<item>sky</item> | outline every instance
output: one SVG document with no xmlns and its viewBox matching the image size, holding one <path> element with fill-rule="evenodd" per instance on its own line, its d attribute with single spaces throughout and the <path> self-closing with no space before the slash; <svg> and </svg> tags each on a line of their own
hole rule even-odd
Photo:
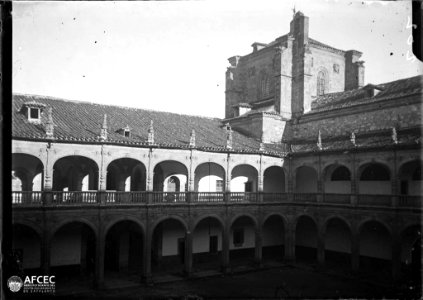
<svg viewBox="0 0 423 300">
<path fill-rule="evenodd" d="M 355 49 L 364 53 L 361 59 L 365 61 L 365 83 L 381 83 L 422 74 L 423 64 L 413 57 L 411 50 L 411 1 L 351 1 L 293 0 L 289 1 L 271 0 L 205 0 L 201 1 L 85 1 L 13 2 L 13 92 L 57 97 L 66 99 L 157 110 L 186 114 L 223 118 L 225 102 L 225 74 L 229 57 L 236 55 L 246 55 L 252 51 L 251 44 L 255 42 L 269 43 L 276 38 L 289 32 L 294 7 L 309 17 L 309 37 L 343 50 Z"/>
</svg>

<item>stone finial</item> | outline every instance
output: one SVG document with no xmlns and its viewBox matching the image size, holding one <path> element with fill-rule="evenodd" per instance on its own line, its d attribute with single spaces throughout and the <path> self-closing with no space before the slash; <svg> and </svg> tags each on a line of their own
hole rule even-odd
<svg viewBox="0 0 423 300">
<path fill-rule="evenodd" d="M 196 139 L 195 132 L 194 128 L 191 132 L 190 137 L 189 148 L 195 148 L 196 144 Z"/>
<path fill-rule="evenodd" d="M 232 149 L 232 131 L 231 127 L 229 123 L 226 124 L 227 135 L 226 148 L 228 149 Z"/>
<path fill-rule="evenodd" d="M 260 152 L 264 152 L 265 150 L 264 143 L 262 142 L 260 142 L 259 149 Z"/>
<path fill-rule="evenodd" d="M 318 134 L 317 146 L 319 150 L 323 150 L 323 148 L 321 136 L 321 132 L 319 129 Z"/>
<path fill-rule="evenodd" d="M 52 107 L 49 107 L 47 111 L 47 121 L 45 126 L 46 136 L 49 139 L 53 139 L 54 137 L 54 127 L 52 115 Z"/>
<path fill-rule="evenodd" d="M 151 119 L 150 125 L 148 131 L 148 145 L 153 145 L 154 143 L 154 133 L 153 122 Z"/>
<path fill-rule="evenodd" d="M 103 122 L 100 134 L 100 140 L 102 141 L 106 141 L 107 139 L 108 134 L 107 129 L 108 129 L 107 122 L 107 114 L 104 114 Z"/>
<path fill-rule="evenodd" d="M 398 144 L 398 137 L 397 132 L 395 127 L 393 127 L 392 130 L 392 139 L 394 143 L 394 144 Z"/>
<path fill-rule="evenodd" d="M 351 135 L 350 140 L 353 145 L 356 146 L 356 137 L 354 132 L 352 132 Z"/>
</svg>

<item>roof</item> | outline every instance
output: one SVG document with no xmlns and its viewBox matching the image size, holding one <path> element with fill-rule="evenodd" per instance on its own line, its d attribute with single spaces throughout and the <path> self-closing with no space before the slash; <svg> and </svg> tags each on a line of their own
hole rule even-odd
<svg viewBox="0 0 423 300">
<path fill-rule="evenodd" d="M 17 94 L 13 96 L 12 115 L 12 138 L 31 140 L 47 140 L 45 130 L 45 124 L 47 120 L 47 114 L 43 113 L 41 123 L 37 124 L 29 122 L 25 116 L 20 110 L 23 104 L 29 101 L 34 101 L 52 108 L 52 112 L 54 127 L 54 140 L 63 142 L 102 143 L 99 138 L 104 115 L 107 114 L 108 137 L 105 143 L 112 144 L 122 144 L 138 146 L 147 146 L 148 134 L 148 129 L 151 121 L 153 121 L 155 145 L 164 148 L 189 148 L 190 135 L 193 128 L 196 135 L 196 148 L 207 151 L 226 151 L 227 132 L 220 119 L 133 108 L 105 105 L 86 102 L 72 101 L 42 96 Z M 233 130 L 232 137 L 232 152 L 263 153 L 260 149 L 260 141 Z M 282 152 L 277 145 L 265 145 L 264 153 L 281 156 Z M 126 137 L 119 133 L 119 130 L 127 126 L 131 128 L 131 137 Z"/>
<path fill-rule="evenodd" d="M 374 102 L 418 94 L 422 94 L 423 80 L 423 75 L 417 76 L 390 82 L 376 85 L 371 85 L 348 91 L 328 94 L 320 96 L 313 101 L 311 105 L 311 112 L 327 111 L 330 110 L 340 108 L 350 107 L 361 104 Z M 373 96 L 368 91 L 373 88 L 381 91 Z"/>
<path fill-rule="evenodd" d="M 339 52 L 341 54 L 345 53 L 345 51 L 338 49 L 323 43 L 318 41 L 311 38 L 308 39 L 310 45 L 315 46 L 315 47 L 330 50 L 335 52 Z"/>
</svg>

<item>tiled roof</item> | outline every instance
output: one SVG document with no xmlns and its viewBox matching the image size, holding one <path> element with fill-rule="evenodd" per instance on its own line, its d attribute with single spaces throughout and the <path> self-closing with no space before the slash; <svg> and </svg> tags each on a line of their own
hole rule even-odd
<svg viewBox="0 0 423 300">
<path fill-rule="evenodd" d="M 313 101 L 311 105 L 311 112 L 325 111 L 340 108 L 349 107 L 365 103 L 369 103 L 384 100 L 418 94 L 422 94 L 423 76 L 417 76 L 377 85 L 368 85 L 364 87 L 348 91 L 336 93 L 332 93 L 320 96 Z M 369 89 L 374 87 L 381 91 L 372 97 L 369 93 Z"/>
<path fill-rule="evenodd" d="M 382 148 L 396 146 L 398 147 L 405 146 L 421 145 L 422 142 L 421 137 L 421 128 L 415 128 L 399 131 L 398 130 L 397 139 L 397 144 L 394 143 L 391 129 L 384 130 L 376 132 L 367 132 L 363 134 L 357 133 L 355 140 L 355 146 L 351 141 L 349 136 L 332 138 L 328 137 L 329 138 L 322 137 L 322 150 L 327 151 L 346 151 L 354 149 Z M 297 141 L 292 145 L 290 150 L 294 153 L 303 153 L 319 151 L 317 144 L 317 136 L 315 141 Z"/>
<path fill-rule="evenodd" d="M 220 119 L 132 108 L 105 105 L 85 102 L 71 101 L 42 96 L 15 94 L 13 98 L 12 137 L 33 140 L 46 140 L 45 125 L 47 118 L 46 113 L 42 113 L 42 119 L 40 124 L 29 122 L 20 110 L 24 102 L 35 101 L 53 109 L 54 137 L 57 141 L 100 143 L 99 137 L 104 114 L 107 114 L 108 137 L 106 143 L 147 146 L 148 130 L 151 120 L 153 120 L 155 145 L 159 147 L 170 148 L 188 148 L 192 129 L 196 132 L 196 148 L 208 151 L 226 151 L 227 132 Z M 244 135 L 234 130 L 232 136 L 232 151 L 248 153 L 260 153 L 260 141 Z M 265 145 L 265 153 L 273 155 L 282 156 L 283 152 L 280 145 Z M 131 137 L 125 137 L 117 132 L 128 125 L 131 129 Z"/>
</svg>

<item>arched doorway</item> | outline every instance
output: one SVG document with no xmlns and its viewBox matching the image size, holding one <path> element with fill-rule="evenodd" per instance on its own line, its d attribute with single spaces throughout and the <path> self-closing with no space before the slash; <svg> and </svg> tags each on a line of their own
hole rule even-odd
<svg viewBox="0 0 423 300">
<path fill-rule="evenodd" d="M 188 189 L 188 171 L 185 165 L 179 162 L 171 160 L 167 160 L 169 161 L 164 161 L 157 164 L 154 169 L 153 188 L 154 191 L 162 192 L 164 193 L 154 193 L 154 202 L 185 202 L 185 193 Z"/>
<path fill-rule="evenodd" d="M 13 224 L 12 231 L 12 249 L 13 261 L 14 265 L 13 267 L 17 273 L 14 275 L 18 275 L 21 271 L 26 275 L 34 274 L 38 274 L 41 270 L 41 238 L 35 230 L 29 226 L 21 224 Z"/>
<path fill-rule="evenodd" d="M 384 165 L 380 163 L 370 163 L 362 166 L 359 170 L 359 194 L 375 194 L 384 195 L 391 194 L 391 185 L 389 168 Z"/>
<path fill-rule="evenodd" d="M 146 169 L 144 165 L 139 161 L 134 159 L 128 158 L 121 158 L 113 161 L 108 165 L 107 170 L 107 190 L 126 191 L 126 192 L 133 191 L 146 191 Z"/>
<path fill-rule="evenodd" d="M 315 263 L 317 256 L 317 226 L 315 222 L 311 217 L 303 215 L 298 218 L 296 226 L 295 237 L 295 250 L 296 258 L 298 262 Z"/>
<path fill-rule="evenodd" d="M 390 233 L 386 227 L 380 222 L 375 220 L 371 220 L 363 224 L 360 228 L 359 235 L 360 271 L 365 273 L 372 274 L 377 273 L 380 278 L 384 278 L 388 280 L 391 278 L 392 241 Z"/>
<path fill-rule="evenodd" d="M 152 251 L 151 259 L 152 265 L 152 274 L 171 274 L 179 276 L 183 275 L 185 263 L 186 247 L 186 231 L 187 233 L 186 225 L 178 219 L 170 218 L 164 220 L 157 224 L 153 230 L 151 249 Z"/>
<path fill-rule="evenodd" d="M 193 267 L 194 271 L 205 270 L 219 270 L 222 264 L 222 247 L 223 225 L 216 217 L 206 217 L 197 224 L 193 232 Z"/>
<path fill-rule="evenodd" d="M 264 173 L 263 184 L 263 192 L 268 193 L 282 193 L 286 191 L 285 186 L 285 175 L 284 171 L 282 167 L 274 166 L 270 166 L 272 167 L 267 168 Z"/>
<path fill-rule="evenodd" d="M 295 183 L 295 192 L 298 193 L 317 193 L 317 187 L 318 177 L 317 172 L 314 168 L 307 166 L 302 166 L 298 168 L 297 168 L 296 172 Z"/>
<path fill-rule="evenodd" d="M 264 263 L 276 261 L 276 262 L 280 262 L 284 259 L 285 249 L 284 240 L 285 242 L 285 223 L 283 218 L 279 215 L 270 215 L 264 222 L 262 228 L 262 238 L 263 236 L 262 245 L 262 255 Z"/>
<path fill-rule="evenodd" d="M 92 282 L 94 278 L 95 266 L 96 244 L 96 236 L 94 230 L 86 224 L 81 222 L 71 222 L 60 227 L 54 234 L 51 241 L 51 255 L 50 262 L 52 274 L 56 274 L 62 278 L 67 279 L 62 281 L 62 285 L 68 280 L 77 281 L 86 280 L 88 282 Z"/>
<path fill-rule="evenodd" d="M 41 202 L 41 193 L 38 193 L 43 190 L 43 164 L 40 159 L 34 156 L 25 154 L 16 153 L 12 155 L 12 203 L 16 204 Z"/>
<path fill-rule="evenodd" d="M 239 216 L 232 224 L 230 228 L 230 237 L 229 250 L 230 263 L 232 267 L 237 267 L 250 266 L 254 265 L 255 253 L 255 245 L 256 223 L 252 217 L 248 216 Z"/>
<path fill-rule="evenodd" d="M 335 217 L 328 220 L 326 224 L 325 233 L 325 260 L 326 264 L 332 268 L 340 268 L 344 270 L 349 270 L 351 267 L 351 248 L 352 244 L 351 239 L 352 238 L 351 231 L 348 225 L 344 220 L 340 218 Z"/>
<path fill-rule="evenodd" d="M 109 229 L 106 235 L 105 246 L 105 261 L 104 265 L 105 271 L 105 276 L 110 278 L 134 275 L 141 275 L 142 271 L 142 266 L 143 260 L 142 258 L 144 238 L 143 230 L 141 226 L 135 222 L 130 220 L 124 220 L 116 223 Z"/>
</svg>

